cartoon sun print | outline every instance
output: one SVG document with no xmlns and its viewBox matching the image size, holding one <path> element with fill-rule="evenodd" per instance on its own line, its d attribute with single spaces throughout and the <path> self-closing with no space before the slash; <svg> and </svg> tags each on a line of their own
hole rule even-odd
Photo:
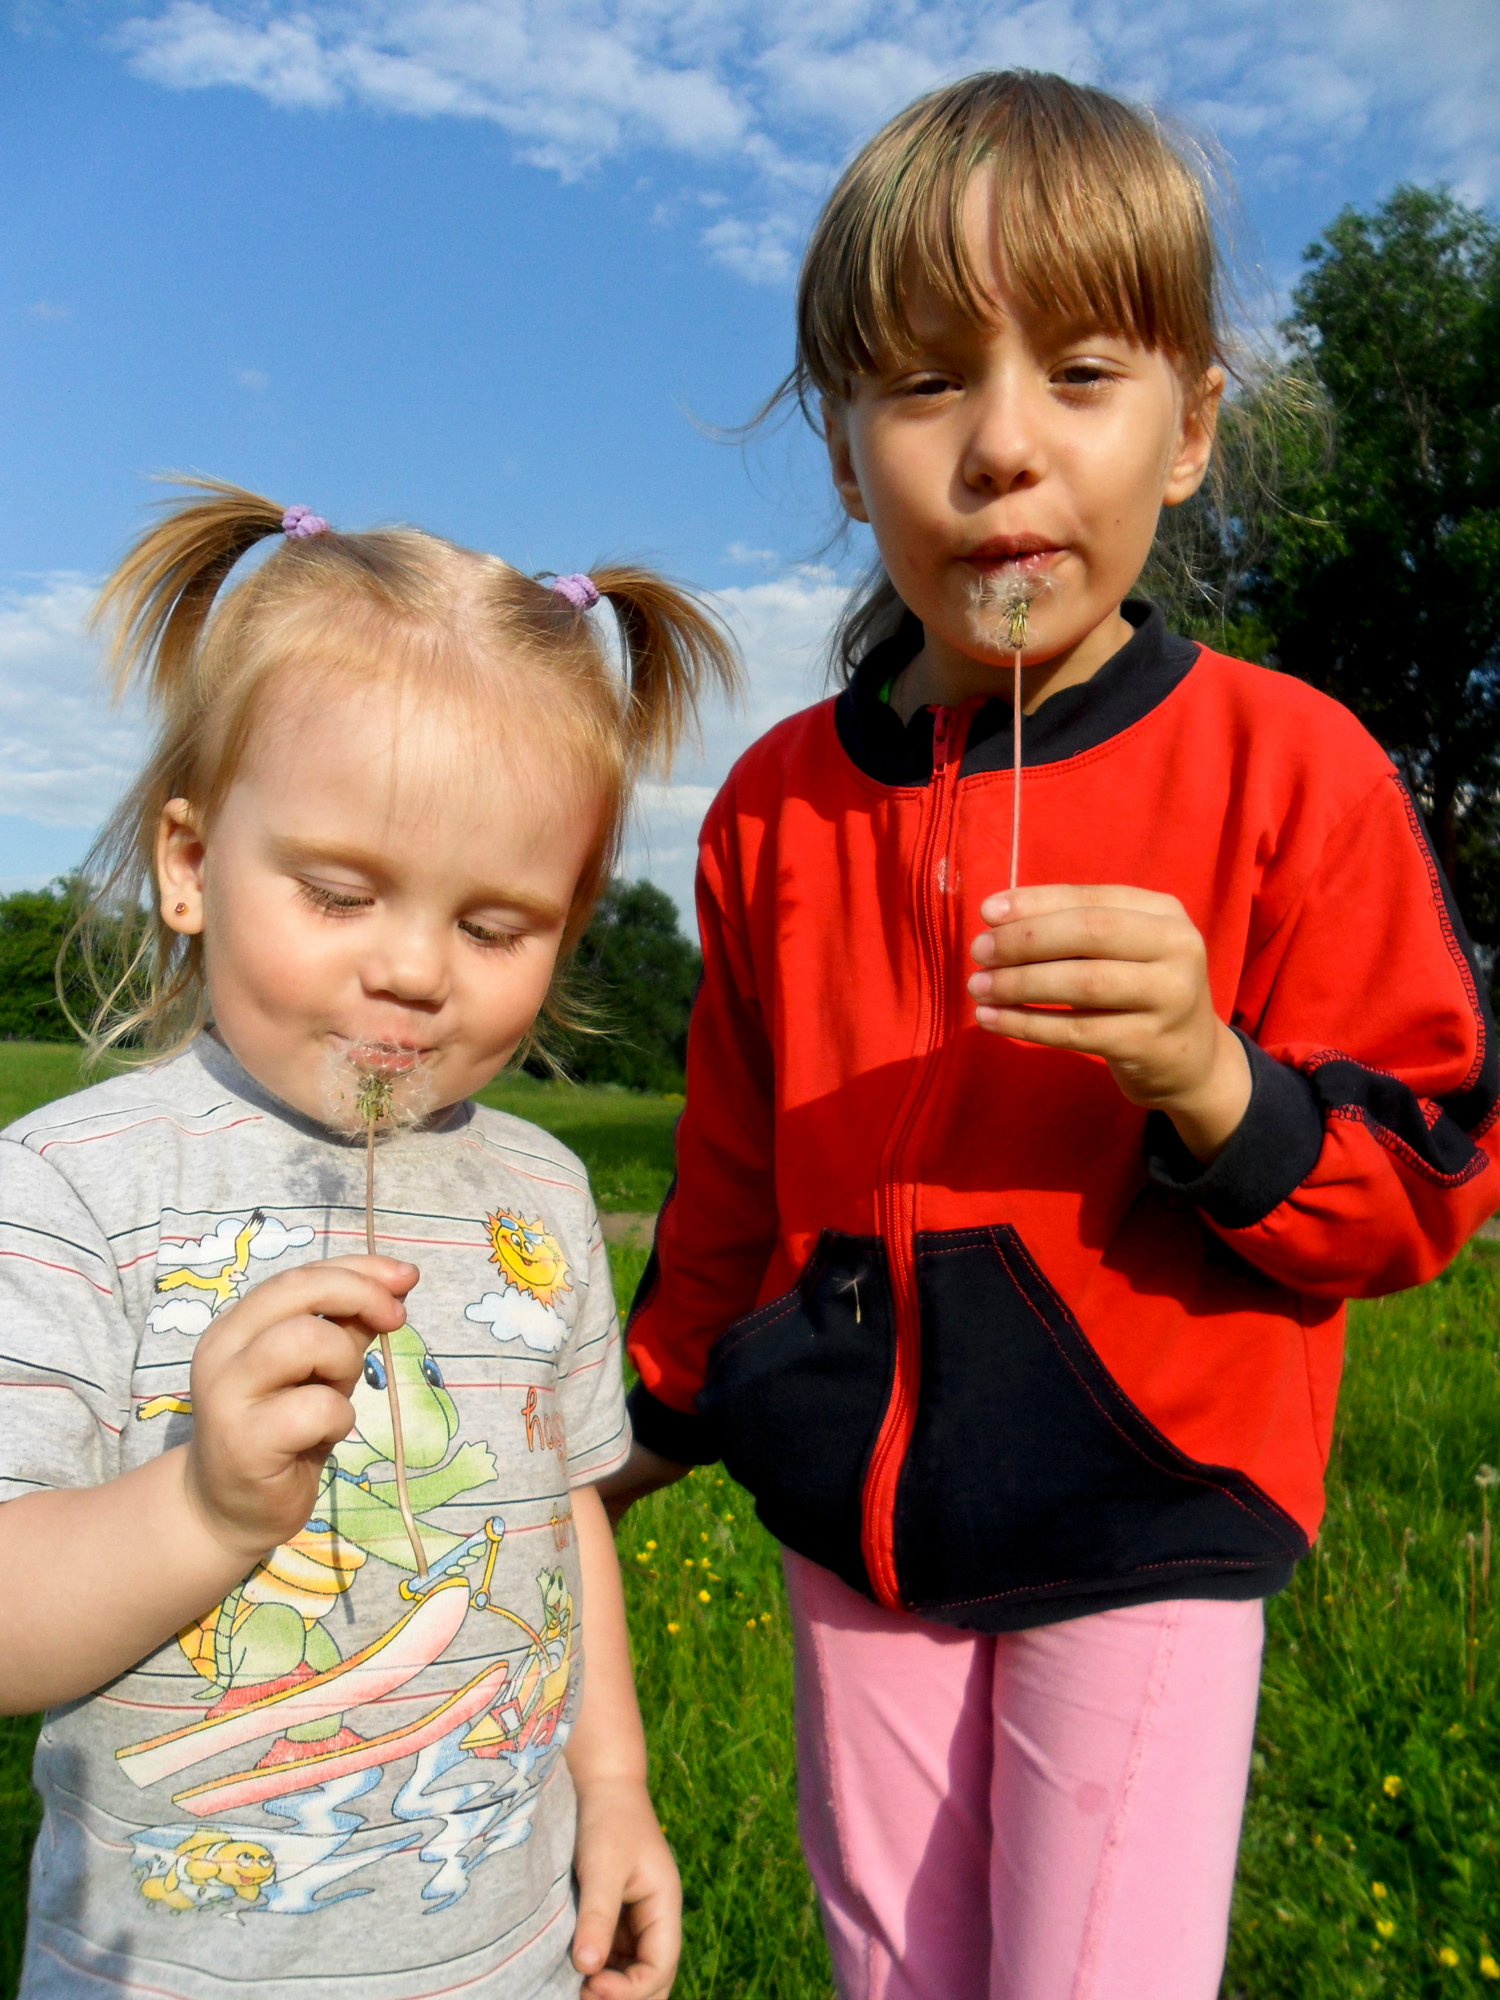
<svg viewBox="0 0 1500 2000">
<path fill-rule="evenodd" d="M 543 1228 L 540 1219 L 530 1224 L 517 1214 L 503 1210 L 487 1218 L 492 1247 L 492 1259 L 509 1285 L 530 1296 L 543 1306 L 551 1307 L 559 1293 L 571 1291 L 568 1264 L 554 1235 Z"/>
</svg>

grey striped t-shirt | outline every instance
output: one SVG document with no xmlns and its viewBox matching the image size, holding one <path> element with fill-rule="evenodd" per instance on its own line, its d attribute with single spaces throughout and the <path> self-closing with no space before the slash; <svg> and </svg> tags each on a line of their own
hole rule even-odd
<svg viewBox="0 0 1500 2000">
<path fill-rule="evenodd" d="M 34 1855 L 23 2000 L 124 1993 L 196 2000 L 410 2000 L 571 1995 L 573 1793 L 561 1751 L 580 1699 L 582 1623 L 569 1487 L 594 1481 L 627 1455 L 618 1330 L 601 1235 L 582 1164 L 551 1136 L 515 1118 L 465 1103 L 432 1128 L 382 1142 L 376 1167 L 379 1247 L 422 1267 L 407 1326 L 392 1338 L 411 1500 L 429 1570 L 422 1580 L 394 1497 L 391 1418 L 377 1344 L 355 1394 L 356 1426 L 329 1459 L 312 1519 L 177 1639 L 94 1695 L 46 1717 L 35 1766 L 46 1815 Z M 51 1104 L 0 1134 L 0 1497 L 105 1482 L 190 1434 L 189 1363 L 200 1331 L 260 1280 L 305 1261 L 363 1250 L 363 1152 L 282 1105 L 205 1036 L 180 1057 Z"/>
</svg>

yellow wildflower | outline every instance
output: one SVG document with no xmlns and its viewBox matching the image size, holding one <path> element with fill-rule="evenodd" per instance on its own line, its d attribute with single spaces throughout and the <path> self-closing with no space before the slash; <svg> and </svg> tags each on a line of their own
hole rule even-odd
<svg viewBox="0 0 1500 2000">
<path fill-rule="evenodd" d="M 1393 1920 L 1387 1918 L 1377 1919 L 1375 1927 L 1379 1936 L 1383 1939 L 1389 1940 L 1394 1934 L 1396 1927 Z"/>
<path fill-rule="evenodd" d="M 752 1617 L 746 1621 L 747 1629 L 756 1630 L 757 1620 Z"/>
<path fill-rule="evenodd" d="M 1390 1773 L 1383 1781 L 1382 1789 L 1386 1796 L 1393 1799 L 1398 1796 L 1403 1787 L 1403 1781 L 1401 1777 Z"/>
<path fill-rule="evenodd" d="M 648 1552 L 654 1552 L 657 1547 L 657 1542 L 653 1539 L 648 1539 L 645 1546 Z"/>
<path fill-rule="evenodd" d="M 666 1627 L 668 1634 L 672 1636 L 676 1636 L 680 1629 L 678 1623 L 669 1620 Z"/>
<path fill-rule="evenodd" d="M 1491 1954 L 1485 1953 L 1479 1959 L 1478 1968 L 1482 1976 L 1487 1980 L 1500 1981 L 1500 1965 Z"/>
<path fill-rule="evenodd" d="M 711 1594 L 705 1589 L 700 1589 L 698 1593 L 698 1598 L 701 1603 L 708 1604 L 711 1600 Z"/>
<path fill-rule="evenodd" d="M 1459 1953 L 1450 1945 L 1444 1945 L 1437 1952 L 1439 1963 L 1448 1968 L 1456 1967 L 1460 1962 Z"/>
<path fill-rule="evenodd" d="M 649 1561 L 649 1555 L 647 1551 L 642 1550 L 637 1552 L 635 1558 L 638 1563 L 645 1563 Z"/>
<path fill-rule="evenodd" d="M 1371 1894 L 1378 1900 L 1383 1900 L 1387 1895 L 1387 1886 L 1377 1880 L 1371 1883 Z"/>
</svg>

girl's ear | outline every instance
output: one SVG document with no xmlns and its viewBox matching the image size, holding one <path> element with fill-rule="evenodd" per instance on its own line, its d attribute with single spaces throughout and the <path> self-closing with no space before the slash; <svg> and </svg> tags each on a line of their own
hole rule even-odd
<svg viewBox="0 0 1500 2000">
<path fill-rule="evenodd" d="M 1199 384 L 1185 392 L 1180 434 L 1163 492 L 1163 505 L 1176 506 L 1193 496 L 1202 483 L 1210 463 L 1226 376 L 1223 368 L 1213 367 L 1207 371 Z"/>
<path fill-rule="evenodd" d="M 169 799 L 162 810 L 156 833 L 155 866 L 162 921 L 171 929 L 183 935 L 196 935 L 204 929 L 203 869 L 206 848 L 190 803 L 184 798 Z"/>
<path fill-rule="evenodd" d="M 867 523 L 869 518 L 854 469 L 848 431 L 848 404 L 824 397 L 821 402 L 825 442 L 828 451 L 833 482 L 845 510 L 853 520 Z"/>
</svg>

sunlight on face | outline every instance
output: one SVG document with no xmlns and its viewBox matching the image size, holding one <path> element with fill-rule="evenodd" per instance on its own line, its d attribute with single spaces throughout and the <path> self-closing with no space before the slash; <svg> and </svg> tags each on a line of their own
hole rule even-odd
<svg viewBox="0 0 1500 2000">
<path fill-rule="evenodd" d="M 1220 378 L 1217 370 L 1190 400 L 1172 358 L 1091 329 L 1070 327 L 1012 301 L 993 259 L 992 182 L 976 174 L 965 201 L 965 226 L 972 259 L 996 304 L 993 322 L 976 328 L 919 288 L 910 315 L 917 353 L 882 374 L 859 379 L 848 403 L 827 409 L 830 458 L 841 499 L 853 517 L 870 523 L 891 581 L 925 627 L 927 653 L 944 666 L 956 698 L 986 686 L 985 667 L 1009 659 L 996 579 L 1010 571 L 1037 591 L 1028 622 L 1027 661 L 1067 658 L 1074 669 L 1065 678 L 1085 678 L 1130 635 L 1118 609 L 1146 560 L 1162 506 L 1176 504 L 1196 490 L 1206 469 Z"/>
<path fill-rule="evenodd" d="M 203 929 L 209 1006 L 216 1031 L 246 1069 L 284 1101 L 311 1117 L 346 1122 L 331 1109 L 329 1075 L 355 1044 L 382 1048 L 410 1091 L 436 1107 L 452 1104 L 487 1083 L 519 1044 L 546 995 L 575 888 L 597 831 L 598 810 L 548 755 L 545 731 L 483 734 L 463 704 L 401 703 L 392 689 L 358 692 L 333 684 L 292 705 L 263 727 L 205 840 L 179 812 L 158 843 L 163 904 L 187 900 L 183 929 Z"/>
</svg>

